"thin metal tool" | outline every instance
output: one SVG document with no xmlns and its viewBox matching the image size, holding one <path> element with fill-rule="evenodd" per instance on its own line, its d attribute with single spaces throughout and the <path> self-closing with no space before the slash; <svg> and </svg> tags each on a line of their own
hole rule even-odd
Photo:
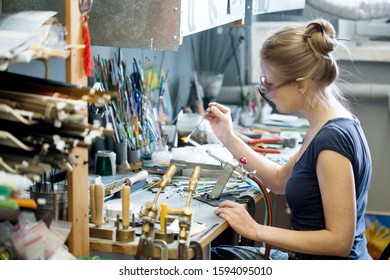
<svg viewBox="0 0 390 280">
<path fill-rule="evenodd" d="M 198 124 L 192 131 L 185 139 L 185 142 L 189 142 L 188 141 L 191 137 L 194 132 L 198 129 L 205 119 L 205 117 L 204 115 L 202 119 Z"/>
<path fill-rule="evenodd" d="M 193 133 L 197 130 L 206 118 L 206 114 L 210 108 L 208 108 L 205 114 L 204 114 L 202 119 L 198 124 L 192 131 L 185 139 L 184 141 L 187 142 L 188 142 L 188 141 L 191 137 Z M 213 105 L 211 106 L 213 106 L 217 105 L 215 104 Z M 215 102 L 217 102 L 216 100 Z"/>
</svg>

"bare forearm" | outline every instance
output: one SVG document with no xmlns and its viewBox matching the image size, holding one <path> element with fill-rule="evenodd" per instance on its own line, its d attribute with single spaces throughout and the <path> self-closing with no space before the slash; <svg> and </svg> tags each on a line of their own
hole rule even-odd
<svg viewBox="0 0 390 280">
<path fill-rule="evenodd" d="M 273 227 L 266 226 L 258 224 L 258 227 L 254 234 L 254 240 L 261 241 L 286 250 L 308 254 L 335 256 L 345 256 L 349 254 L 351 248 L 350 246 L 351 242 L 346 238 L 342 238 L 338 235 L 327 230 L 309 231 L 297 231 Z"/>
</svg>

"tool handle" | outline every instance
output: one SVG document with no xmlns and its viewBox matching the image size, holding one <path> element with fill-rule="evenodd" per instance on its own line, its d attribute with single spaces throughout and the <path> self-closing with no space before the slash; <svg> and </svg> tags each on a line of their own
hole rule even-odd
<svg viewBox="0 0 390 280">
<path fill-rule="evenodd" d="M 282 138 L 280 137 L 274 137 L 272 138 L 267 138 L 253 139 L 248 142 L 249 145 L 253 145 L 263 143 L 275 143 L 282 142 Z"/>
<path fill-rule="evenodd" d="M 138 182 L 147 178 L 149 174 L 148 175 L 148 171 L 144 170 L 142 170 L 140 171 L 134 175 L 125 179 L 125 182 L 130 186 L 137 182 Z"/>
<path fill-rule="evenodd" d="M 104 223 L 103 211 L 104 197 L 104 185 L 99 183 L 95 185 L 95 210 L 96 208 L 95 215 L 95 225 L 99 227 L 103 225 Z"/>
<path fill-rule="evenodd" d="M 130 200 L 130 186 L 126 185 L 124 185 L 122 191 L 122 224 L 124 229 L 127 229 L 129 226 L 129 218 Z"/>
<path fill-rule="evenodd" d="M 91 223 L 95 224 L 96 218 L 96 212 L 95 195 L 95 184 L 91 184 L 90 187 L 90 194 L 89 192 L 90 200 L 90 209 L 91 219 Z"/>
<path fill-rule="evenodd" d="M 277 149 L 263 148 L 256 147 L 252 147 L 252 148 L 255 152 L 264 153 L 280 154 L 281 152 L 281 151 Z"/>
<path fill-rule="evenodd" d="M 168 212 L 167 204 L 166 203 L 162 203 L 161 205 L 160 218 L 160 231 L 164 233 L 165 233 L 166 226 L 165 224 L 165 220 L 167 216 Z"/>
</svg>

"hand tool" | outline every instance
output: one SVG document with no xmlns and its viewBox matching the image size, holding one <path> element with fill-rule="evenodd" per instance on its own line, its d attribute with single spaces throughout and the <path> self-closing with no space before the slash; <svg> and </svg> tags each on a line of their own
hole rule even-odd
<svg viewBox="0 0 390 280">
<path fill-rule="evenodd" d="M 105 226 L 103 210 L 104 198 L 104 185 L 100 183 L 95 184 L 90 184 L 90 199 L 91 223 L 94 225 L 90 225 L 89 230 L 90 237 L 100 238 L 112 240 L 114 239 L 115 227 L 111 227 Z"/>
<path fill-rule="evenodd" d="M 198 124 L 187 137 L 183 139 L 184 142 L 188 142 L 188 141 L 191 137 L 194 132 L 198 129 L 205 119 L 205 115 L 200 122 Z"/>
<path fill-rule="evenodd" d="M 266 138 L 252 139 L 251 137 L 249 141 L 246 141 L 248 145 L 253 145 L 267 143 L 275 143 L 282 142 L 282 138 L 280 137 L 274 137 L 270 138 Z"/>
<path fill-rule="evenodd" d="M 166 233 L 167 232 L 166 227 L 166 219 L 168 212 L 167 204 L 166 203 L 162 203 L 161 205 L 160 218 L 160 231 L 164 233 Z"/>
<path fill-rule="evenodd" d="M 130 201 L 130 187 L 131 186 L 127 185 L 123 187 L 122 194 L 122 221 L 123 229 L 127 229 L 129 226 L 129 219 Z"/>
<path fill-rule="evenodd" d="M 160 214 L 160 230 L 156 230 L 155 233 L 155 240 L 153 241 L 159 240 L 163 240 L 167 243 L 169 244 L 173 242 L 174 240 L 174 232 L 170 230 L 168 230 L 166 226 L 166 222 L 168 214 L 168 207 L 166 203 L 163 203 L 159 206 L 161 207 Z"/>
<path fill-rule="evenodd" d="M 263 153 L 267 153 L 280 154 L 281 152 L 280 150 L 276 149 L 267 148 L 257 147 L 250 147 L 256 152 Z"/>
<path fill-rule="evenodd" d="M 276 149 L 269 148 L 265 148 L 257 145 L 261 144 L 276 143 L 282 142 L 282 138 L 280 137 L 271 137 L 273 138 L 269 138 L 251 139 L 245 142 L 249 145 L 250 145 L 253 150 L 260 153 L 269 153 L 280 154 L 281 152 L 280 150 Z"/>
<path fill-rule="evenodd" d="M 188 136 L 183 139 L 182 140 L 187 143 L 191 137 L 193 133 L 197 130 L 204 121 L 206 119 L 206 115 L 204 114 L 203 118 L 201 120 L 197 125 Z M 213 106 L 215 106 L 214 104 Z"/>
<path fill-rule="evenodd" d="M 103 184 L 97 183 L 99 184 L 91 184 L 90 188 L 91 200 L 91 222 L 97 226 L 97 227 L 101 227 L 104 223 L 103 209 L 104 197 L 104 188 Z"/>
<path fill-rule="evenodd" d="M 131 190 L 131 186 L 136 183 L 143 180 L 147 179 L 148 175 L 149 175 L 148 171 L 144 170 L 143 170 L 129 177 L 119 180 L 113 185 L 110 188 L 112 192 L 115 192 L 123 190 L 124 186 L 129 186 Z M 106 202 L 105 201 L 106 219 L 111 220 L 116 219 L 118 215 L 122 217 L 122 209 L 123 211 L 122 202 L 122 198 L 115 198 L 117 199 L 112 199 Z M 106 195 L 108 195 L 112 193 L 108 192 L 106 187 Z"/>
<path fill-rule="evenodd" d="M 118 224 L 118 226 L 116 230 L 116 240 L 120 242 L 132 242 L 134 239 L 135 233 L 135 229 L 133 228 L 129 229 L 129 221 L 130 199 L 130 186 L 128 185 L 124 185 L 122 191 L 122 228 L 120 228 Z"/>
</svg>

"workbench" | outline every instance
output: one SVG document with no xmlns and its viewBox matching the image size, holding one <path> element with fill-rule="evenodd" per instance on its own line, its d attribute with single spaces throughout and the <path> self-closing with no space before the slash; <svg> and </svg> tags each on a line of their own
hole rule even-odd
<svg viewBox="0 0 390 280">
<path fill-rule="evenodd" d="M 211 242 L 223 233 L 230 225 L 225 220 L 214 214 L 215 207 L 201 201 L 192 198 L 190 206 L 193 210 L 192 221 L 206 225 L 207 229 L 204 231 L 190 237 L 190 245 L 188 251 L 188 259 L 210 259 L 210 254 Z M 90 238 L 90 251 L 129 255 L 130 260 L 136 253 L 139 242 L 141 231 L 141 227 L 135 227 L 136 236 L 134 241 L 125 243 L 112 240 L 96 238 Z M 160 195 L 157 204 L 157 208 L 163 203 L 167 204 L 169 208 L 180 208 L 185 206 L 189 194 L 185 191 L 178 191 L 177 187 L 169 184 Z M 131 212 L 137 215 L 146 202 L 153 201 L 155 194 L 149 190 L 139 190 L 131 194 L 131 201 L 130 206 Z M 256 203 L 262 199 L 262 195 L 250 188 L 236 196 L 252 200 L 251 203 Z M 178 259 L 178 241 L 175 239 L 172 243 L 168 244 L 168 259 Z M 153 248 L 153 258 L 158 259 L 162 259 L 161 250 L 158 248 Z M 158 221 L 156 220 L 155 228 L 159 229 Z"/>
</svg>

